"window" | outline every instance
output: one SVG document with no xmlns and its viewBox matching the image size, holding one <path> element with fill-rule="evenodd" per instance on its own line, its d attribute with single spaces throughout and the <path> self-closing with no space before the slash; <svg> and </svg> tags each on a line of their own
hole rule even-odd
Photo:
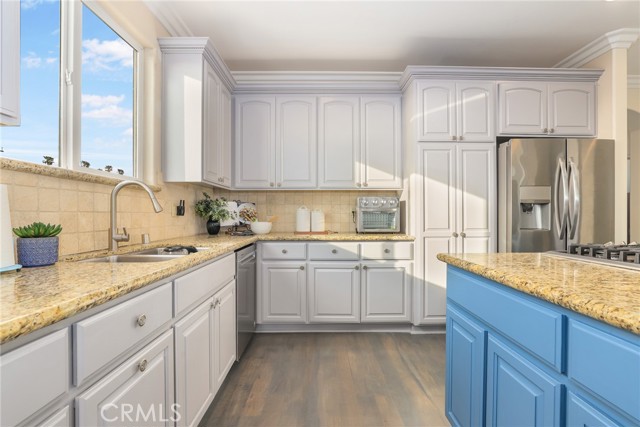
<svg viewBox="0 0 640 427">
<path fill-rule="evenodd" d="M 39 163 L 45 163 L 78 170 L 134 176 L 138 175 L 139 148 L 137 143 L 139 134 L 139 80 L 142 48 L 107 16 L 96 3 L 89 1 L 21 0 L 21 108 L 22 126 L 0 128 L 4 156 Z"/>
</svg>

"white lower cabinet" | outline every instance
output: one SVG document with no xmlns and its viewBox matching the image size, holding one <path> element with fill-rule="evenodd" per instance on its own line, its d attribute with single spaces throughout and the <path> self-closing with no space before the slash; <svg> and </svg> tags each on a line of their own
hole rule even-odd
<svg viewBox="0 0 640 427">
<path fill-rule="evenodd" d="M 361 309 L 361 322 L 378 322 L 382 323 L 395 322 L 409 322 L 411 318 L 411 278 L 413 274 L 413 263 L 408 261 L 384 261 L 376 263 L 365 263 L 362 267 Z"/>
<path fill-rule="evenodd" d="M 71 409 L 69 405 L 57 411 L 52 415 L 48 417 L 42 422 L 38 423 L 38 427 L 73 427 L 73 418 L 71 414 Z"/>
<path fill-rule="evenodd" d="M 155 340 L 76 398 L 77 424 L 81 426 L 172 426 L 180 414 L 175 411 L 174 398 L 173 331 L 168 330 Z"/>
<path fill-rule="evenodd" d="M 216 384 L 214 372 L 214 306 L 214 299 L 210 298 L 195 309 L 176 324 L 174 332 L 175 336 L 176 394 L 176 400 L 181 416 L 177 422 L 177 426 L 196 426 L 206 411 L 216 392 Z"/>
<path fill-rule="evenodd" d="M 219 389 L 236 359 L 236 282 L 234 280 L 213 296 L 214 302 L 214 368 L 213 372 L 216 380 L 216 392 Z"/>
<path fill-rule="evenodd" d="M 258 290 L 261 312 L 259 316 L 262 323 L 307 323 L 306 298 L 307 279 L 304 261 L 294 262 L 274 262 L 261 262 Z"/>
<path fill-rule="evenodd" d="M 309 306 L 309 323 L 356 323 L 360 321 L 360 268 L 358 262 L 339 262 L 337 263 L 309 263 L 309 270 L 308 298 Z"/>
</svg>

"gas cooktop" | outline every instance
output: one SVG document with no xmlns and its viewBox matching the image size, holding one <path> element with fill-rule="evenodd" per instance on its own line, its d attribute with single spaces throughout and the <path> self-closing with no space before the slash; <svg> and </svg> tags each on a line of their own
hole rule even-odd
<svg viewBox="0 0 640 427">
<path fill-rule="evenodd" d="M 612 242 L 601 244 L 595 244 L 591 243 L 585 244 L 570 244 L 568 251 L 551 251 L 550 254 L 568 258 L 581 260 L 583 261 L 631 269 L 640 271 L 640 244 L 635 242 L 628 244 L 615 244 Z"/>
</svg>

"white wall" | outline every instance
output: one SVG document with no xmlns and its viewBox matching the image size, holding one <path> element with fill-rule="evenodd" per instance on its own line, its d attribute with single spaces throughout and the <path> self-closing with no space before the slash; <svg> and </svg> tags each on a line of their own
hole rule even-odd
<svg viewBox="0 0 640 427">
<path fill-rule="evenodd" d="M 640 242 L 640 87 L 628 89 L 628 124 L 627 122 L 630 164 L 630 180 L 629 184 L 631 196 L 630 235 L 630 240 Z"/>
</svg>

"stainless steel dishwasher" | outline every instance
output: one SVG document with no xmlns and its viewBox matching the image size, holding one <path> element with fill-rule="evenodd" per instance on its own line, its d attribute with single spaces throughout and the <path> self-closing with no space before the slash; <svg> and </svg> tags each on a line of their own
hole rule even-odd
<svg viewBox="0 0 640 427">
<path fill-rule="evenodd" d="M 237 305 L 236 309 L 237 315 L 237 360 L 239 360 L 242 354 L 252 338 L 255 330 L 256 322 L 256 255 L 255 244 L 236 251 L 236 272 L 237 294 Z"/>
</svg>

